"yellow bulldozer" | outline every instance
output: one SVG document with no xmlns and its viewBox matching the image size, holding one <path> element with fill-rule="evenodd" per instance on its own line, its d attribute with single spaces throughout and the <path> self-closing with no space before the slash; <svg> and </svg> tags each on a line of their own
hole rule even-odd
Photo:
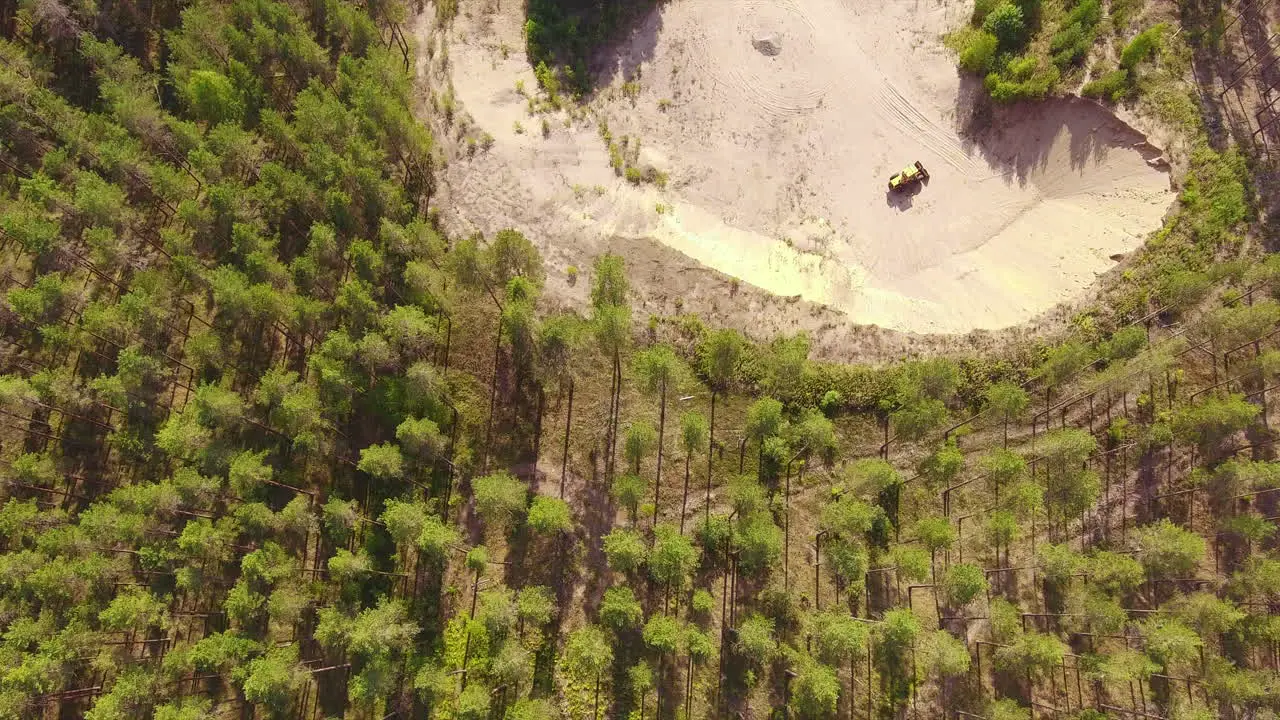
<svg viewBox="0 0 1280 720">
<path fill-rule="evenodd" d="M 891 192 L 898 192 L 912 187 L 919 183 L 929 181 L 930 175 L 921 162 L 917 160 L 913 164 L 908 166 L 898 173 L 892 176 L 888 182 L 888 187 Z"/>
</svg>

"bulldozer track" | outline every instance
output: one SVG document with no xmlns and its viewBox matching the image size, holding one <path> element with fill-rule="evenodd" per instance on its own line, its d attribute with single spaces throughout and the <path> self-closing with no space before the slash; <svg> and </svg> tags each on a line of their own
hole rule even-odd
<svg viewBox="0 0 1280 720">
<path fill-rule="evenodd" d="M 944 130 L 928 118 L 910 103 L 893 84 L 886 79 L 876 98 L 876 102 L 880 109 L 895 126 L 916 138 L 927 147 L 932 150 L 944 161 L 962 173 L 969 174 L 975 169 L 974 164 L 961 146 Z"/>
</svg>

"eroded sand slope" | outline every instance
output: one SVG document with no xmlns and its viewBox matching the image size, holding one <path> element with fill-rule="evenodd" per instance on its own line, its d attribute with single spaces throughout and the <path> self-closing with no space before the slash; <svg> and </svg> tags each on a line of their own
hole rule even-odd
<svg viewBox="0 0 1280 720">
<path fill-rule="evenodd" d="M 453 80 L 461 105 L 496 140 L 491 150 L 452 164 L 445 178 L 458 225 L 488 232 L 515 224 L 545 247 L 553 263 L 582 265 L 611 240 L 652 238 L 696 261 L 779 295 L 802 297 L 845 312 L 851 321 L 916 332 L 957 332 L 1013 326 L 1079 294 L 1158 225 L 1173 198 L 1167 174 L 1150 162 L 1160 153 L 1102 108 L 1083 100 L 1060 100 L 998 114 L 994 126 L 973 131 L 969 97 L 939 36 L 965 18 L 969 7 L 926 0 L 871 3 L 842 0 L 671 0 L 647 18 L 603 71 L 612 84 L 591 101 L 592 118 L 566 123 L 564 114 L 551 114 L 546 137 L 515 86 L 536 87 L 521 50 L 519 5 L 478 4 L 455 22 L 449 45 Z M 632 185 L 615 176 L 595 121 L 603 118 L 615 136 L 639 138 L 642 161 L 669 173 L 666 189 Z M 926 164 L 932 181 L 914 194 L 889 195 L 887 176 L 914 159 Z M 629 78 L 640 87 L 628 95 L 617 90 Z"/>
</svg>

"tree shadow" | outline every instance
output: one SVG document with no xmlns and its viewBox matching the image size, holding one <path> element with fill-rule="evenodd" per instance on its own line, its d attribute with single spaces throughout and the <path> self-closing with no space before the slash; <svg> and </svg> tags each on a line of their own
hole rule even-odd
<svg viewBox="0 0 1280 720">
<path fill-rule="evenodd" d="M 536 67 L 540 64 L 565 69 L 570 73 L 570 84 L 587 95 L 621 77 L 628 82 L 638 75 L 640 66 L 653 58 L 658 34 L 662 26 L 661 7 L 664 0 L 525 0 L 525 31 L 529 61 Z"/>
<path fill-rule="evenodd" d="M 582 599 L 585 610 L 590 614 L 596 611 L 607 588 L 610 572 L 604 551 L 602 538 L 613 530 L 616 513 L 616 507 L 600 472 L 599 464 L 596 460 L 597 453 L 592 452 L 591 478 L 584 478 L 575 495 L 580 499 L 578 537 L 584 550 L 583 562 L 587 580 Z"/>
<path fill-rule="evenodd" d="M 1237 143 L 1253 149 L 1255 156 L 1271 162 L 1258 162 L 1254 170 L 1259 187 L 1273 187 L 1280 178 L 1280 167 L 1272 148 L 1280 144 L 1280 99 L 1276 99 L 1280 91 L 1280 26 L 1274 25 L 1268 13 L 1270 3 L 1245 3 L 1236 22 L 1244 45 L 1240 57 L 1231 52 L 1231 43 L 1223 43 L 1225 52 L 1207 53 L 1203 61 L 1206 68 L 1216 69 L 1225 84 L 1239 80 L 1233 90 L 1240 112 L 1237 121 L 1229 128 Z M 1275 193 L 1262 192 L 1260 214 L 1269 226 L 1280 221 L 1280 200 Z M 1224 99 L 1214 97 L 1214 110 L 1221 112 Z M 1243 97 L 1257 97 L 1247 109 Z M 1267 242 L 1268 249 L 1274 250 L 1275 240 Z M 1218 3 L 1205 0 L 1207 4 L 1216 7 Z M 1198 54 L 1194 57 L 1198 65 L 1202 58 Z M 1227 116 L 1236 120 L 1235 112 Z M 1275 233 L 1265 233 L 1269 237 L 1275 237 Z"/>
<path fill-rule="evenodd" d="M 600 47 L 592 57 L 589 67 L 594 88 L 606 87 L 620 76 L 625 83 L 638 78 L 641 66 L 653 59 L 658 36 L 663 26 L 662 14 L 665 2 L 636 2 L 637 6 L 651 5 L 646 10 L 637 13 L 632 22 L 619 29 L 615 41 Z"/>
<path fill-rule="evenodd" d="M 1151 144 L 1143 134 L 1117 118 L 1110 109 L 1093 100 L 1077 97 L 1055 98 L 1002 105 L 989 98 L 980 79 L 958 70 L 961 80 L 954 107 L 963 149 L 968 156 L 981 158 L 990 167 L 990 174 L 979 180 L 998 179 L 1024 187 L 1038 174 L 1048 170 L 1054 150 L 1065 133 L 1069 166 L 1076 173 L 1107 162 L 1112 150 L 1135 150 L 1154 167 L 1161 167 L 1162 150 Z"/>
</svg>

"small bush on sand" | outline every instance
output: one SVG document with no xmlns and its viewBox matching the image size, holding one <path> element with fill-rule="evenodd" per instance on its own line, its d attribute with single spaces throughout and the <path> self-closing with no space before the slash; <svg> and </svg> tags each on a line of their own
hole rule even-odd
<svg viewBox="0 0 1280 720">
<path fill-rule="evenodd" d="M 1130 90 L 1129 73 L 1127 69 L 1117 69 L 1102 75 L 1084 85 L 1081 91 L 1083 95 L 1118 103 Z"/>
<path fill-rule="evenodd" d="M 1024 56 L 1010 61 L 1004 73 L 993 72 L 986 77 L 985 85 L 993 100 L 1003 103 L 1010 103 L 1023 100 L 1040 99 L 1046 97 L 1059 80 L 1060 73 L 1057 67 L 1050 64 L 1041 63 L 1035 56 Z"/>
<path fill-rule="evenodd" d="M 1101 19 L 1101 8 L 1098 0 L 1081 0 L 1068 14 L 1051 40 L 1050 47 L 1054 64 L 1062 69 L 1084 60 L 1092 47 L 1096 36 L 1096 28 Z"/>
<path fill-rule="evenodd" d="M 1131 70 L 1144 60 L 1148 58 L 1157 46 L 1166 26 L 1162 24 L 1157 24 L 1134 37 L 1126 46 L 1121 53 L 1121 67 Z"/>
<path fill-rule="evenodd" d="M 996 37 L 1000 49 L 1006 51 L 1017 49 L 1023 42 L 1026 31 L 1026 27 L 1022 9 L 1018 6 L 1010 2 L 1004 2 L 991 11 L 983 22 L 982 29 Z"/>
<path fill-rule="evenodd" d="M 988 71 L 995 57 L 998 45 L 998 39 L 993 35 L 983 30 L 972 34 L 960 54 L 959 63 L 963 69 L 976 74 L 982 74 Z"/>
</svg>

